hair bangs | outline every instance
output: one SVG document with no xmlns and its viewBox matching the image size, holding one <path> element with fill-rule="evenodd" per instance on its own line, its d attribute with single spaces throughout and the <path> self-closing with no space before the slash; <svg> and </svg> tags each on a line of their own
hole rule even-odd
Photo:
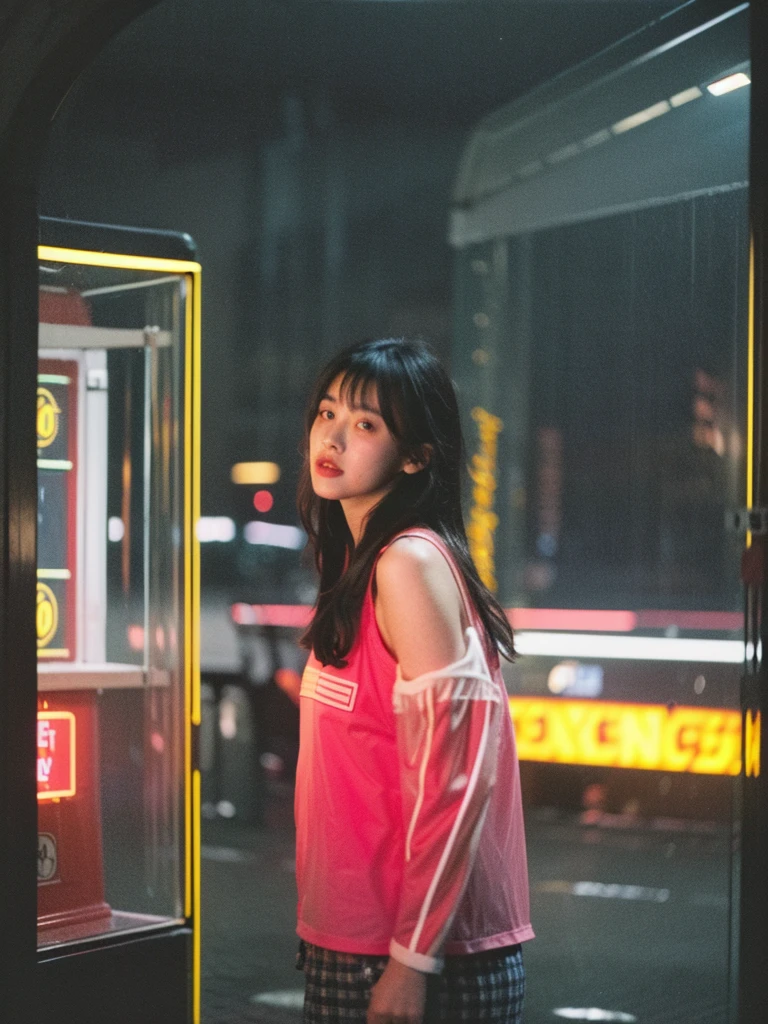
<svg viewBox="0 0 768 1024">
<path fill-rule="evenodd" d="M 405 430 L 405 403 L 402 391 L 402 369 L 391 364 L 397 357 L 393 346 L 390 350 L 379 348 L 353 352 L 340 366 L 341 360 L 324 375 L 324 394 L 335 380 L 339 381 L 339 397 L 351 406 L 365 406 L 374 396 L 378 410 L 391 434 L 399 443 L 403 442 Z M 320 393 L 317 406 L 322 397 Z"/>
</svg>

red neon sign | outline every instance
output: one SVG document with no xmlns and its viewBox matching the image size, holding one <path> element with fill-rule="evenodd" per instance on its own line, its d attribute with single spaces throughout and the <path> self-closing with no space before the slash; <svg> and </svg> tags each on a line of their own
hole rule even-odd
<svg viewBox="0 0 768 1024">
<path fill-rule="evenodd" d="M 38 713 L 37 736 L 37 776 L 38 802 L 74 796 L 76 792 L 76 729 L 75 714 L 67 711 L 42 711 Z"/>
</svg>

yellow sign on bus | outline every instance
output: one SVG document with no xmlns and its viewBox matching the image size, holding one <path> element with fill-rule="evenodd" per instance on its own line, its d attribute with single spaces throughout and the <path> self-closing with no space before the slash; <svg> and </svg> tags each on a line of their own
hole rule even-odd
<svg viewBox="0 0 768 1024">
<path fill-rule="evenodd" d="M 541 762 L 720 775 L 738 775 L 741 770 L 741 713 L 736 710 L 594 701 L 511 697 L 509 701 L 520 759 Z M 752 729 L 750 771 L 759 772 L 758 730 Z"/>
</svg>

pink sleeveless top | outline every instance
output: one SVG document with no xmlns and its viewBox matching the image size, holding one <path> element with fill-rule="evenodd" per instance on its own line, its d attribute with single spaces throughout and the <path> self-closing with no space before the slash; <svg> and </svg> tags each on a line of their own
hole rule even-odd
<svg viewBox="0 0 768 1024">
<path fill-rule="evenodd" d="M 312 653 L 304 672 L 300 694 L 300 744 L 295 797 L 297 837 L 298 935 L 308 942 L 340 952 L 392 956 L 422 971 L 439 972 L 443 955 L 466 954 L 510 945 L 532 938 L 519 772 L 512 724 L 496 651 L 487 653 L 481 621 L 469 603 L 464 582 L 444 542 L 432 531 L 411 529 L 400 536 L 418 536 L 436 545 L 450 565 L 464 598 L 467 646 L 466 654 L 452 665 L 409 681 L 401 680 L 396 662 L 385 647 L 376 622 L 371 583 L 364 599 L 358 636 L 343 669 L 322 666 Z"/>
</svg>

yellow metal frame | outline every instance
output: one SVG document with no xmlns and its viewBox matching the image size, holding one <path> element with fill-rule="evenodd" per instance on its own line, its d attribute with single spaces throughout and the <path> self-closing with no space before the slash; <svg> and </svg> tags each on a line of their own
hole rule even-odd
<svg viewBox="0 0 768 1024">
<path fill-rule="evenodd" d="M 188 293 L 185 304 L 184 400 L 184 625 L 185 646 L 184 677 L 185 718 L 184 781 L 185 830 L 184 913 L 192 928 L 193 954 L 193 989 L 192 994 L 193 1024 L 200 1023 L 201 953 L 200 922 L 200 814 L 201 782 L 199 766 L 193 762 L 193 731 L 199 728 L 201 720 L 199 640 L 200 596 L 200 556 L 195 527 L 200 513 L 200 401 L 201 341 L 201 265 L 194 261 L 139 256 L 46 246 L 38 247 L 38 259 L 44 261 L 184 275 L 187 281 Z"/>
<path fill-rule="evenodd" d="M 121 269 L 199 275 L 201 270 L 200 264 L 193 261 L 148 257 L 55 247 L 40 245 L 38 249 L 38 258 L 42 261 L 74 263 L 81 265 L 98 266 Z"/>
</svg>

